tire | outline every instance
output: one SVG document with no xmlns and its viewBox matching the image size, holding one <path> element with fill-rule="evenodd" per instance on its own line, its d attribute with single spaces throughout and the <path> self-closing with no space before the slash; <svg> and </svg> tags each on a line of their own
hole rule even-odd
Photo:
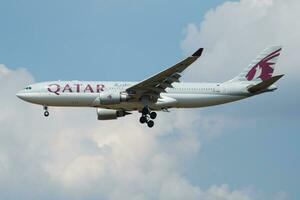
<svg viewBox="0 0 300 200">
<path fill-rule="evenodd" d="M 140 123 L 143 124 L 147 122 L 147 118 L 145 116 L 141 116 L 143 117 L 140 117 Z"/>
<path fill-rule="evenodd" d="M 48 117 L 49 116 L 49 112 L 47 111 L 45 111 L 44 114 L 45 117 Z"/>
<path fill-rule="evenodd" d="M 150 115 L 151 120 L 152 119 L 156 119 L 157 115 L 157 113 L 155 112 L 151 112 Z"/>
<path fill-rule="evenodd" d="M 142 114 L 144 115 L 148 115 L 149 113 L 149 109 L 146 107 L 145 106 L 142 110 Z"/>
<path fill-rule="evenodd" d="M 154 121 L 150 120 L 147 122 L 148 127 L 151 128 L 154 126 Z"/>
</svg>

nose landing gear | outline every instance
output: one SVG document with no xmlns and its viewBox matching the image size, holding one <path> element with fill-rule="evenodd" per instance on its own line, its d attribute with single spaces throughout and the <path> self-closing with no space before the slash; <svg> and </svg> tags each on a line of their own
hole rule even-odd
<svg viewBox="0 0 300 200">
<path fill-rule="evenodd" d="M 152 120 L 156 119 L 157 115 L 157 113 L 155 112 L 151 112 L 148 107 L 144 107 L 142 110 L 142 116 L 140 118 L 140 123 L 145 124 L 143 123 L 147 123 L 148 127 L 151 128 L 154 126 L 154 121 Z"/>
<path fill-rule="evenodd" d="M 44 111 L 44 116 L 46 117 L 50 116 L 49 115 L 48 107 L 46 106 L 43 107 Z"/>
</svg>

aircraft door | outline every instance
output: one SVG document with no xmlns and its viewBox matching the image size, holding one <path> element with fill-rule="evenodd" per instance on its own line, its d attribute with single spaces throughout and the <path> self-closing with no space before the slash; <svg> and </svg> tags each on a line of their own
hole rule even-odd
<svg viewBox="0 0 300 200">
<path fill-rule="evenodd" d="M 220 84 L 216 84 L 218 85 L 215 87 L 215 92 L 220 93 L 221 92 L 221 88 Z"/>
</svg>

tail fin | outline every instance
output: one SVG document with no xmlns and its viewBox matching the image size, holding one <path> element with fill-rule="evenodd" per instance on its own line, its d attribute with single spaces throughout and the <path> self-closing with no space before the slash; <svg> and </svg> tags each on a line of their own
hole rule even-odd
<svg viewBox="0 0 300 200">
<path fill-rule="evenodd" d="M 230 82 L 241 81 L 247 81 L 258 82 L 267 80 L 271 78 L 273 74 L 275 67 L 277 61 L 281 52 L 282 48 L 281 46 L 271 46 L 267 48 L 248 66 L 248 67 L 244 69 L 242 73 L 240 73 L 237 77 L 233 78 Z"/>
</svg>

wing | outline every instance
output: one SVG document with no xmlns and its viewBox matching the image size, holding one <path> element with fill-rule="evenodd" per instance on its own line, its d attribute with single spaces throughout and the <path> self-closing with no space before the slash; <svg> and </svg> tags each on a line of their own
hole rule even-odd
<svg viewBox="0 0 300 200">
<path fill-rule="evenodd" d="M 179 82 L 179 78 L 181 77 L 180 73 L 181 73 L 189 66 L 193 63 L 202 55 L 203 49 L 204 48 L 200 48 L 191 56 L 171 67 L 145 80 L 135 85 L 134 85 L 126 90 L 127 92 L 132 98 L 137 99 L 141 98 L 143 96 L 149 96 L 151 100 L 155 101 L 160 97 L 160 93 L 165 92 L 166 92 L 166 88 L 173 88 L 172 83 L 177 82 Z"/>
</svg>

